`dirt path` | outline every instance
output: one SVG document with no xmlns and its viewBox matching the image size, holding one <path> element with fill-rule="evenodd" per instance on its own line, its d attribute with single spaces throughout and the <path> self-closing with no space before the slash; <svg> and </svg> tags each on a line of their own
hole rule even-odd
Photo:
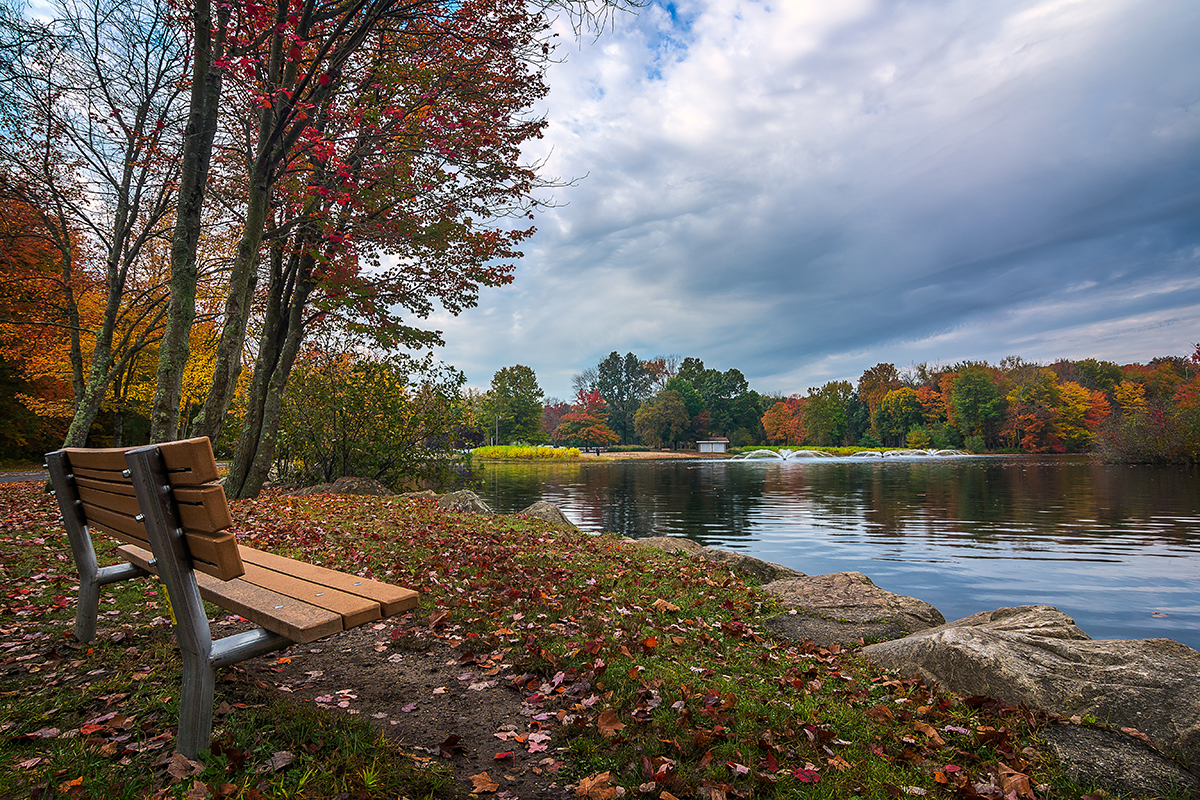
<svg viewBox="0 0 1200 800">
<path fill-rule="evenodd" d="M 558 800 L 569 796 L 557 774 L 562 762 L 556 735 L 563 703 L 539 702 L 537 698 L 554 696 L 554 687 L 533 676 L 515 674 L 505 652 L 475 653 L 419 628 L 406 628 L 403 622 L 386 621 L 245 662 L 243 669 L 251 676 L 269 683 L 300 701 L 313 702 L 333 713 L 362 715 L 415 759 L 432 759 L 451 768 L 468 791 L 496 784 L 487 796 L 502 800 Z M 394 634 L 403 637 L 396 647 Z"/>
</svg>

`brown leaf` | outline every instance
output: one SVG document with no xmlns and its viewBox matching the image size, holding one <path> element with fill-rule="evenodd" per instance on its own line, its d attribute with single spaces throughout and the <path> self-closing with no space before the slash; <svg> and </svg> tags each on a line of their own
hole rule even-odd
<svg viewBox="0 0 1200 800">
<path fill-rule="evenodd" d="M 622 729 L 627 726 L 620 721 L 615 710 L 610 708 L 601 713 L 597 721 L 597 726 L 602 735 L 610 738 L 616 735 Z"/>
<path fill-rule="evenodd" d="M 1153 744 L 1151 740 L 1147 735 L 1136 729 L 1131 727 L 1121 727 L 1120 731 L 1128 735 L 1141 740 L 1149 744 Z"/>
<path fill-rule="evenodd" d="M 178 752 L 174 754 L 169 763 L 167 769 L 168 774 L 177 782 L 182 781 L 184 778 L 200 774 L 204 769 L 204 764 L 190 760 L 185 756 Z"/>
<path fill-rule="evenodd" d="M 205 800 L 209 795 L 209 787 L 204 783 L 198 780 L 194 782 L 185 795 L 186 800 Z"/>
<path fill-rule="evenodd" d="M 941 746 L 945 745 L 945 741 L 939 734 L 935 728 L 924 722 L 917 721 L 913 723 L 916 730 L 926 735 L 936 746 Z"/>
<path fill-rule="evenodd" d="M 886 723 L 894 719 L 894 715 L 889 707 L 882 705 L 878 705 L 868 709 L 866 712 L 867 716 L 880 723 Z"/>
<path fill-rule="evenodd" d="M 652 605 L 655 611 L 660 613 L 667 612 L 677 612 L 681 610 L 680 607 L 661 598 L 658 598 Z"/>
<path fill-rule="evenodd" d="M 487 772 L 482 773 L 470 776 L 473 786 L 473 791 L 477 793 L 489 793 L 494 792 L 499 788 L 499 784 L 490 778 Z"/>
<path fill-rule="evenodd" d="M 611 785 L 611 773 L 606 771 L 581 779 L 576 789 L 576 796 L 584 800 L 612 800 L 617 794 L 616 788 Z"/>
<path fill-rule="evenodd" d="M 999 774 L 1002 791 L 1007 795 L 1014 791 L 1019 797 L 1034 797 L 1029 776 L 1014 770 L 1005 764 L 999 764 Z"/>
<path fill-rule="evenodd" d="M 442 757 L 447 758 L 452 758 L 456 752 L 465 751 L 465 747 L 462 744 L 462 737 L 456 734 L 450 734 L 443 742 L 439 743 L 439 751 Z"/>
</svg>

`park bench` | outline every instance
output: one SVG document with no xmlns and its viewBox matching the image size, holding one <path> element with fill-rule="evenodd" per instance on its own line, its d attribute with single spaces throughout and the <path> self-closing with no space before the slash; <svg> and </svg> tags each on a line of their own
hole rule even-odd
<svg viewBox="0 0 1200 800">
<path fill-rule="evenodd" d="M 295 643 L 308 642 L 416 607 L 417 592 L 239 545 L 228 528 L 232 522 L 209 440 L 202 438 L 127 449 L 66 448 L 47 454 L 48 469 L 81 580 L 74 635 L 84 643 L 95 636 L 101 586 L 139 576 L 156 575 L 166 591 L 183 663 L 177 750 L 191 759 L 210 745 L 215 669 Z M 251 621 L 258 628 L 213 640 L 202 599 Z M 115 549 L 125 563 L 99 567 L 91 535 L 104 533 L 124 543 Z"/>
</svg>

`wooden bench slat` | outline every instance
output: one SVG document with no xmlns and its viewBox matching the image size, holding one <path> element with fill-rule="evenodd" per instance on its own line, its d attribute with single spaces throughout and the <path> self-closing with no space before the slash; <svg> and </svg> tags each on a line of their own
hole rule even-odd
<svg viewBox="0 0 1200 800">
<path fill-rule="evenodd" d="M 342 617 L 344 627 L 348 629 L 382 618 L 380 604 L 365 598 L 301 579 L 289 574 L 274 571 L 252 564 L 247 564 L 243 580 L 253 584 L 337 613 Z"/>
<path fill-rule="evenodd" d="M 102 470 L 83 467 L 76 467 L 72 464 L 72 472 L 78 480 L 79 477 L 86 477 L 109 482 L 120 482 L 124 480 L 120 472 L 109 470 Z"/>
<path fill-rule="evenodd" d="M 193 560 L 194 568 L 224 580 L 234 579 L 245 574 L 245 567 L 240 557 L 235 536 L 231 533 L 210 533 L 195 531 L 185 531 L 184 535 Z"/>
<path fill-rule="evenodd" d="M 133 515 L 123 514 L 104 507 L 85 501 L 83 505 L 84 514 L 89 523 L 96 522 L 111 531 L 117 531 L 141 541 L 149 542 L 143 523 L 135 520 Z"/>
<path fill-rule="evenodd" d="M 194 486 L 217 481 L 220 478 L 210 443 L 206 436 L 191 439 L 159 444 L 158 447 L 168 472 L 168 479 L 173 487 L 184 486 Z"/>
<path fill-rule="evenodd" d="M 196 574 L 197 585 L 202 598 L 238 615 L 261 627 L 299 643 L 308 643 L 344 630 L 342 618 L 338 613 L 317 607 L 252 584 L 240 578 L 224 581 L 205 574 Z M 152 552 L 124 544 L 117 549 L 125 559 L 156 575 L 157 573 L 151 564 Z"/>
<path fill-rule="evenodd" d="M 180 488 L 173 491 L 181 520 L 186 530 L 213 532 L 224 530 L 232 525 L 228 504 L 222 487 L 218 485 L 208 485 L 197 488 Z"/>
<path fill-rule="evenodd" d="M 128 479 L 112 480 L 104 480 L 82 476 L 77 474 L 75 478 L 77 486 L 106 492 L 134 497 L 135 495 L 132 484 Z"/>
<path fill-rule="evenodd" d="M 291 559 L 286 557 L 260 551 L 239 544 L 242 561 L 247 564 L 252 564 L 279 572 L 283 572 L 303 579 L 373 600 L 381 605 L 383 616 L 390 616 L 416 607 L 419 594 L 415 591 Z"/>
<path fill-rule="evenodd" d="M 135 497 L 92 488 L 81 484 L 77 486 L 80 499 L 84 502 L 85 511 L 88 508 L 101 508 L 132 518 L 138 515 L 140 511 Z"/>
<path fill-rule="evenodd" d="M 128 448 L 105 448 L 101 449 L 73 448 L 64 448 L 73 470 L 82 468 L 87 470 L 116 472 L 119 476 L 126 468 L 125 453 Z"/>
</svg>

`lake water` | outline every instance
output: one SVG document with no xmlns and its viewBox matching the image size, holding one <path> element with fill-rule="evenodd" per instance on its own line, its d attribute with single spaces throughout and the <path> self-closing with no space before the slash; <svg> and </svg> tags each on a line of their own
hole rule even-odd
<svg viewBox="0 0 1200 800">
<path fill-rule="evenodd" d="M 854 570 L 867 574 L 879 587 L 932 602 L 949 620 L 1004 606 L 1045 603 L 1062 609 L 1093 638 L 1171 637 L 1200 650 L 1200 472 L 1197 468 L 1101 465 L 1080 457 L 1019 456 L 852 460 L 750 461 L 724 460 L 636 460 L 601 463 L 481 465 L 481 495 L 495 510 L 510 514 L 541 498 L 557 505 L 583 530 L 618 532 L 628 536 L 683 535 L 709 546 L 737 550 L 812 574 Z"/>
</svg>

